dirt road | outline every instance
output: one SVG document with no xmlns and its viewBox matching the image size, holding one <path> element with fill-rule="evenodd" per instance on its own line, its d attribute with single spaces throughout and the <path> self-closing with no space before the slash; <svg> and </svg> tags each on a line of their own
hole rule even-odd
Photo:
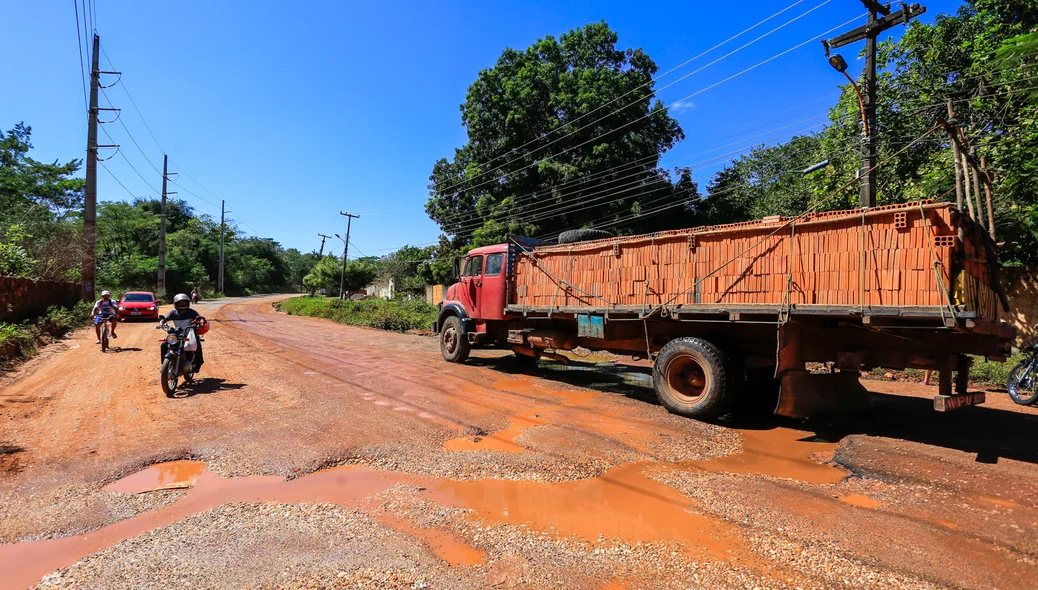
<svg viewBox="0 0 1038 590">
<path fill-rule="evenodd" d="M 0 384 L 0 587 L 339 587 L 680 587 L 741 588 L 924 587 L 1038 588 L 1038 454 L 1035 450 L 1038 414 L 1012 406 L 1004 394 L 990 393 L 988 406 L 943 416 L 930 410 L 933 387 L 873 382 L 877 409 L 846 423 L 798 423 L 769 418 L 758 423 L 710 425 L 671 416 L 654 403 L 643 368 L 578 362 L 569 368 L 547 362 L 527 371 L 499 352 L 477 351 L 465 366 L 442 362 L 435 339 L 355 328 L 274 313 L 270 297 L 200 305 L 215 325 L 207 338 L 203 379 L 177 400 L 163 397 L 157 381 L 159 333 L 149 324 L 120 325 L 116 351 L 102 355 L 87 330 L 57 344 Z"/>
</svg>

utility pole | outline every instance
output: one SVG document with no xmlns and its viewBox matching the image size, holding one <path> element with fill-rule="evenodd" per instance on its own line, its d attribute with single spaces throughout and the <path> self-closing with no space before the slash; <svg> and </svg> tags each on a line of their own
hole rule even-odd
<svg viewBox="0 0 1038 590">
<path fill-rule="evenodd" d="M 92 48 L 92 59 L 88 122 L 85 195 L 83 216 L 84 220 L 83 239 L 83 253 L 81 274 L 82 278 L 82 299 L 89 301 L 94 300 L 94 290 L 96 279 L 96 213 L 97 191 L 97 161 L 98 149 L 97 140 L 98 120 L 99 58 L 99 36 L 94 34 Z"/>
<path fill-rule="evenodd" d="M 178 194 L 175 192 L 167 192 L 167 180 L 169 180 L 168 167 L 168 156 L 164 154 L 163 159 L 162 189 L 161 202 L 161 213 L 159 245 L 157 289 L 161 297 L 166 295 L 166 270 L 165 266 L 166 254 L 167 212 L 167 196 Z"/>
<path fill-rule="evenodd" d="M 360 215 L 354 215 L 340 211 L 340 215 L 347 217 L 348 221 L 346 236 L 344 243 L 344 249 L 343 264 L 340 282 L 340 298 L 345 298 L 343 289 L 344 287 L 344 277 L 348 255 L 348 248 L 352 218 L 360 218 Z"/>
<path fill-rule="evenodd" d="M 323 251 L 325 244 L 326 239 L 330 238 L 331 236 L 326 235 L 318 233 L 317 236 L 322 237 L 322 243 L 319 252 L 319 259 L 324 257 L 323 256 Z"/>
<path fill-rule="evenodd" d="M 861 184 L 860 204 L 862 208 L 876 206 L 876 191 L 877 141 L 879 129 L 877 118 L 876 83 L 877 77 L 877 38 L 880 33 L 900 24 L 908 24 L 910 20 L 924 13 L 926 9 L 918 4 L 902 4 L 902 9 L 891 13 L 890 4 L 882 4 L 874 0 L 861 0 L 870 13 L 866 24 L 831 39 L 822 41 L 828 58 L 830 49 L 838 48 L 863 39 L 866 40 L 866 64 L 863 74 L 865 87 L 861 97 L 863 112 L 863 120 L 866 133 L 861 142 L 861 154 L 862 162 L 860 174 Z"/>
<path fill-rule="evenodd" d="M 218 282 L 218 292 L 222 294 L 224 293 L 224 246 L 225 224 L 225 201 L 221 199 L 221 215 L 220 238 L 219 259 Z"/>
<path fill-rule="evenodd" d="M 118 72 L 102 72 L 99 68 L 99 36 L 94 34 L 92 45 L 91 73 L 88 120 L 88 126 L 85 187 L 83 215 L 84 225 L 83 229 L 81 274 L 82 288 L 81 295 L 84 300 L 93 301 L 95 297 L 96 269 L 96 214 L 97 192 L 97 166 L 99 149 L 117 148 L 117 145 L 97 145 L 97 135 L 99 120 L 98 94 L 101 74 L 118 74 Z"/>
</svg>

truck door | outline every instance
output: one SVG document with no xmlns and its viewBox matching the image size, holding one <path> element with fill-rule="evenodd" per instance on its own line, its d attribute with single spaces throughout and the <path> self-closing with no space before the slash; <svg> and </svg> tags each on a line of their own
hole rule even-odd
<svg viewBox="0 0 1038 590">
<path fill-rule="evenodd" d="M 461 283 L 458 296 L 460 300 L 473 319 L 482 319 L 479 305 L 481 297 L 483 274 L 483 256 L 471 256 L 466 261 L 459 282 Z"/>
<path fill-rule="evenodd" d="M 481 310 L 481 317 L 486 320 L 504 320 L 504 310 L 506 303 L 507 286 L 505 282 L 508 278 L 505 269 L 505 252 L 487 254 L 485 259 L 482 284 L 480 289 L 479 303 Z"/>
</svg>

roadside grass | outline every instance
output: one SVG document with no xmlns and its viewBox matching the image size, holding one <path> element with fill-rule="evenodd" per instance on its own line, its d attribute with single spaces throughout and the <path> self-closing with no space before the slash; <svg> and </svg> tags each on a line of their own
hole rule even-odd
<svg viewBox="0 0 1038 590">
<path fill-rule="evenodd" d="M 18 323 L 0 323 L 0 369 L 7 369 L 18 361 L 29 358 L 36 354 L 38 346 L 48 343 L 52 339 L 60 337 L 74 329 L 88 324 L 92 304 L 85 302 L 79 302 L 73 308 L 53 307 L 49 308 L 46 314 L 36 319 Z"/>
<path fill-rule="evenodd" d="M 436 320 L 438 309 L 422 301 L 417 301 L 370 299 L 358 301 L 348 301 L 320 296 L 301 296 L 284 301 L 278 305 L 278 309 L 291 315 L 295 315 L 324 318 L 348 325 L 368 327 L 391 331 L 405 332 L 409 330 L 426 330 Z"/>
</svg>

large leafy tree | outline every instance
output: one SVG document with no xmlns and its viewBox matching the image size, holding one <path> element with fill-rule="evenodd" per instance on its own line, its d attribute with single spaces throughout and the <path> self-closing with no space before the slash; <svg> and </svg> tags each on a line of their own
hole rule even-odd
<svg viewBox="0 0 1038 590">
<path fill-rule="evenodd" d="M 78 275 L 78 254 L 79 231 L 74 223 L 83 201 L 84 180 L 73 177 L 82 164 L 78 159 L 67 162 L 41 162 L 28 155 L 32 148 L 31 127 L 19 122 L 8 132 L 0 131 L 0 244 L 4 245 L 5 264 L 0 273 L 17 274 L 47 278 L 73 278 Z"/>
<path fill-rule="evenodd" d="M 620 221 L 639 211 L 639 203 L 666 196 L 674 190 L 663 171 L 657 168 L 659 155 L 684 138 L 681 128 L 652 93 L 652 76 L 659 70 L 653 60 L 640 49 L 619 49 L 617 34 L 602 22 L 567 32 L 559 38 L 545 37 L 524 50 L 506 49 L 493 67 L 482 70 L 469 89 L 460 113 L 469 139 L 452 157 L 438 160 L 432 170 L 427 212 L 452 239 L 452 247 L 498 242 L 506 233 L 545 234 L 567 228 L 591 225 L 605 216 Z"/>
</svg>

